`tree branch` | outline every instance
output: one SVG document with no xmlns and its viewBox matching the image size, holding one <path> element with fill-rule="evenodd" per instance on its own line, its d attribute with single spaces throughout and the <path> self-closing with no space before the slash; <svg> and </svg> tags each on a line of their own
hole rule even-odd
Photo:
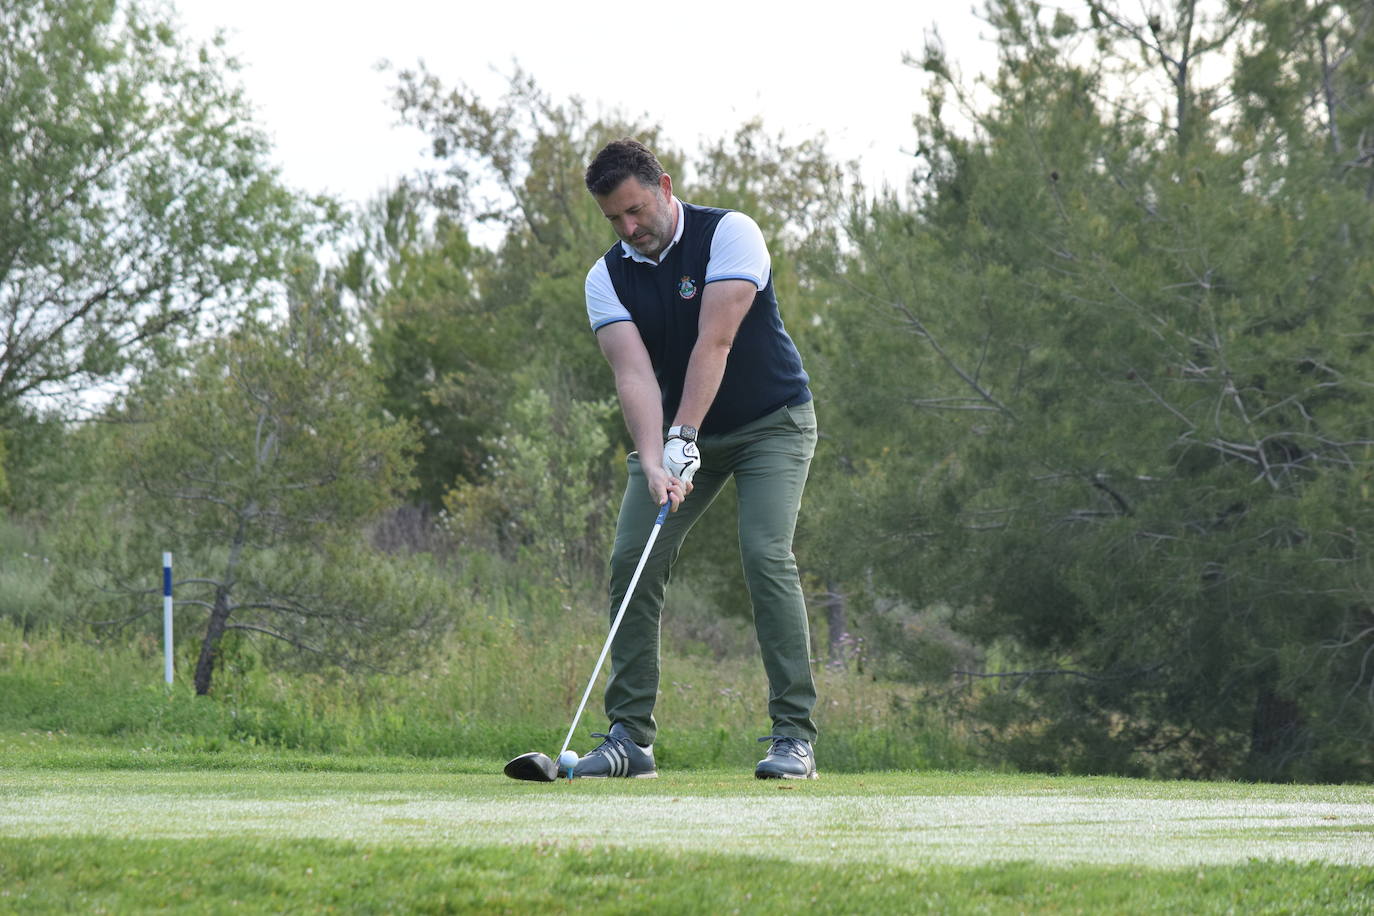
<svg viewBox="0 0 1374 916">
<path fill-rule="evenodd" d="M 1072 669 L 1057 668 L 1053 669 L 1041 669 L 1007 672 L 980 672 L 957 669 L 950 671 L 955 675 L 986 679 L 1018 678 L 1027 679 L 1035 677 L 1066 676 L 1097 682 L 1109 682 L 1129 679 L 1152 673 L 1164 667 L 1164 662 L 1116 675 L 1103 675 Z"/>
<path fill-rule="evenodd" d="M 261 633 L 289 644 L 297 648 L 317 654 L 325 655 L 324 650 L 263 626 L 253 624 L 229 622 L 225 626 L 225 630 L 241 630 Z"/>
</svg>

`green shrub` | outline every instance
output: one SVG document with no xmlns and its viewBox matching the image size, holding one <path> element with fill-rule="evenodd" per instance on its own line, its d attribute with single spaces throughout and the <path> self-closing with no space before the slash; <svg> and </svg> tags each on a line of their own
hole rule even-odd
<svg viewBox="0 0 1374 916">
<path fill-rule="evenodd" d="M 25 631 L 56 618 L 58 607 L 50 589 L 53 572 L 53 561 L 46 554 L 39 538 L 16 522 L 0 517 L 0 620 L 7 619 Z"/>
</svg>

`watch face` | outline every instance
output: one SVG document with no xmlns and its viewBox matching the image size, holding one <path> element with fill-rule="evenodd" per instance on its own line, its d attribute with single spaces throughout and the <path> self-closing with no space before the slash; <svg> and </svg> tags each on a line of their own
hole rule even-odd
<svg viewBox="0 0 1374 916">
<path fill-rule="evenodd" d="M 680 437 L 687 441 L 696 441 L 698 433 L 697 429 L 693 426 L 687 425 L 683 425 L 680 430 Z"/>
</svg>

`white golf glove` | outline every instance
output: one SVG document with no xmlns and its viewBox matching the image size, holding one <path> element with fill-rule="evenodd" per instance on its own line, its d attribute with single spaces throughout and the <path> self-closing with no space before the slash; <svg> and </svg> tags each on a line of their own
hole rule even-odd
<svg viewBox="0 0 1374 916">
<path fill-rule="evenodd" d="M 694 474 L 701 464 L 700 453 L 696 442 L 674 437 L 665 442 L 663 454 L 663 466 L 670 475 L 676 477 L 686 484 L 691 483 Z"/>
</svg>

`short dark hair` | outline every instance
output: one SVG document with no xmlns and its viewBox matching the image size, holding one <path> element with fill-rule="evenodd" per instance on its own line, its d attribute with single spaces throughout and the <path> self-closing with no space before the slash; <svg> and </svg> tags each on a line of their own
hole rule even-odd
<svg viewBox="0 0 1374 916">
<path fill-rule="evenodd" d="M 645 187 L 656 187 L 664 170 L 653 152 L 635 139 L 625 138 L 608 143 L 593 159 L 585 174 L 585 183 L 588 190 L 598 197 L 608 195 L 630 177 L 634 177 Z"/>
</svg>

